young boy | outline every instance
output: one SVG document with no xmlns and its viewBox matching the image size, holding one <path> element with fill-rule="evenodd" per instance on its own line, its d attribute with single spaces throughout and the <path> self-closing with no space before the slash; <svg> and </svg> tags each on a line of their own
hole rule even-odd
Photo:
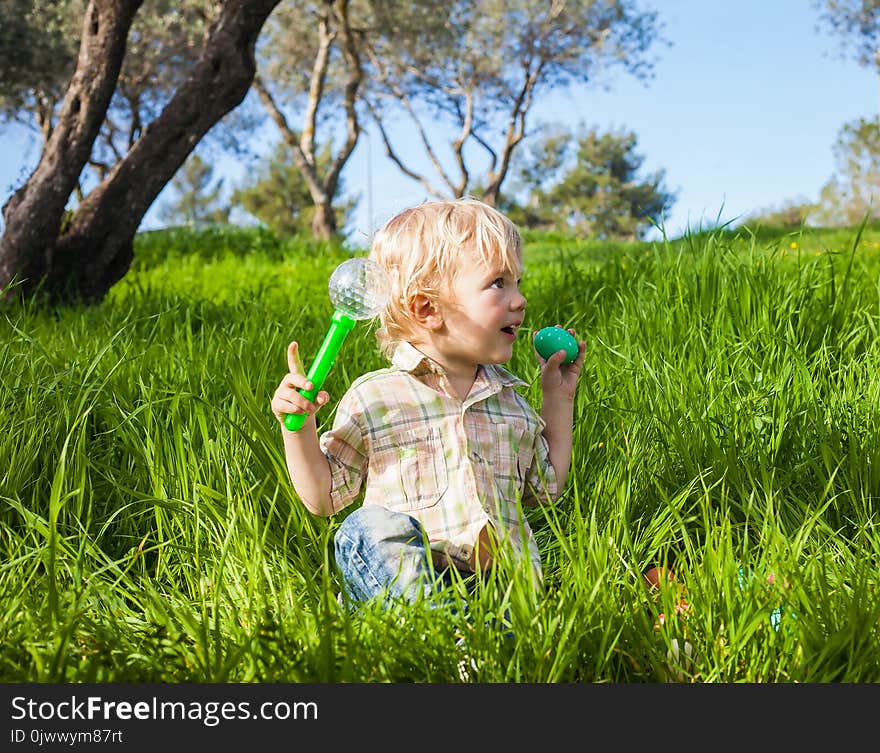
<svg viewBox="0 0 880 753">
<path fill-rule="evenodd" d="M 517 331 L 523 324 L 526 301 L 519 289 L 523 263 L 521 237 L 513 224 L 498 211 L 474 199 L 422 203 L 393 217 L 375 237 L 369 256 L 389 273 L 393 288 L 376 337 L 392 366 L 359 377 L 340 400 L 332 428 L 318 439 L 314 414 L 330 397 L 321 390 L 312 403 L 297 391 L 313 388 L 297 365 L 297 342 L 288 347 L 289 368 L 270 404 L 281 425 L 288 471 L 297 495 L 312 513 L 328 517 L 364 495 L 363 505 L 346 517 L 335 534 L 335 555 L 348 595 L 357 602 L 382 594 L 413 600 L 431 593 L 435 570 L 448 576 L 452 567 L 466 574 L 488 567 L 505 546 L 519 560 L 527 558 L 541 579 L 541 555 L 520 506 L 553 502 L 564 487 L 572 454 L 573 400 L 586 346 L 581 341 L 575 361 L 564 364 L 565 350 L 540 361 L 543 398 L 540 416 L 515 389 L 526 384 L 501 366 L 511 359 Z M 284 414 L 306 412 L 309 418 L 297 433 L 285 430 Z"/>
</svg>

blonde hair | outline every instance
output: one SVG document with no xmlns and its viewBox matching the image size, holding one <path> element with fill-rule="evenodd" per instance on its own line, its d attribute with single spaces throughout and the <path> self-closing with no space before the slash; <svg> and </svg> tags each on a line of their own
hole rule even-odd
<svg viewBox="0 0 880 753">
<path fill-rule="evenodd" d="M 390 219 L 374 236 L 369 256 L 387 271 L 391 280 L 391 296 L 381 315 L 380 326 L 376 334 L 383 354 L 390 358 L 398 342 L 405 340 L 415 332 L 418 325 L 412 313 L 412 302 L 419 293 L 435 303 L 450 289 L 458 272 L 478 260 L 489 267 L 500 262 L 504 271 L 509 271 L 518 277 L 522 271 L 522 239 L 515 225 L 498 210 L 476 199 L 466 197 L 454 200 L 426 202 L 402 211 Z"/>
</svg>

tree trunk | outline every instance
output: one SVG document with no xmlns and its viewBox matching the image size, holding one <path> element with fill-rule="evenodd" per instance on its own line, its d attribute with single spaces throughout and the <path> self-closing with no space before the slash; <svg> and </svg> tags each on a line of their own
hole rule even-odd
<svg viewBox="0 0 880 753">
<path fill-rule="evenodd" d="M 6 230 L 0 242 L 0 293 L 16 279 L 22 284 L 15 291 L 24 297 L 33 294 L 37 286 L 53 267 L 55 244 L 61 230 L 65 207 L 87 162 L 113 94 L 124 56 L 128 30 L 142 0 L 92 0 L 86 10 L 77 65 L 61 107 L 57 124 L 46 142 L 38 165 L 24 185 L 10 197 L 3 209 Z"/>
<path fill-rule="evenodd" d="M 208 130 L 244 98 L 255 74 L 254 45 L 264 22 L 280 0 L 226 0 L 206 39 L 202 54 L 189 76 L 157 118 L 147 126 L 126 156 L 81 203 L 67 228 L 58 233 L 58 224 L 37 243 L 19 240 L 22 227 L 44 212 L 40 201 L 34 201 L 31 214 L 22 214 L 15 203 L 17 193 L 4 210 L 7 231 L 0 243 L 0 287 L 7 285 L 15 274 L 24 279 L 18 295 L 31 296 L 41 289 L 52 303 L 100 301 L 117 281 L 126 274 L 133 258 L 133 238 L 149 207 Z M 33 182 L 35 190 L 47 193 L 55 178 L 50 170 L 39 181 L 30 180 L 23 191 Z M 86 60 L 86 68 L 102 68 L 108 64 L 101 56 Z M 106 109 L 106 103 L 95 128 L 95 136 Z"/>
<path fill-rule="evenodd" d="M 325 192 L 319 201 L 313 194 L 314 206 L 314 212 L 311 223 L 312 234 L 316 238 L 324 240 L 332 240 L 336 235 L 338 230 L 336 222 L 336 218 L 331 199 Z"/>
</svg>

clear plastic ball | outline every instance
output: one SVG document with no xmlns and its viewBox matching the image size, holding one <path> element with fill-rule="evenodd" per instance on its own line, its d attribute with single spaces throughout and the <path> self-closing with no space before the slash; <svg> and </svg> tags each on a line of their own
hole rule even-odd
<svg viewBox="0 0 880 753">
<path fill-rule="evenodd" d="M 363 320 L 377 317 L 386 304 L 390 295 L 390 281 L 384 269 L 375 262 L 365 257 L 356 257 L 341 263 L 333 272 L 329 281 L 329 297 L 335 308 L 352 319 Z"/>
</svg>

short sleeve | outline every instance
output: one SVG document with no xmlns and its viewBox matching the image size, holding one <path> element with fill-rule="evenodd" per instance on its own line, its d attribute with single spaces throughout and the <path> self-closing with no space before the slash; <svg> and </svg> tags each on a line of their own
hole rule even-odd
<svg viewBox="0 0 880 753">
<path fill-rule="evenodd" d="M 548 444 L 542 433 L 537 432 L 535 442 L 535 448 L 532 463 L 527 472 L 525 482 L 525 487 L 523 491 L 523 504 L 539 505 L 553 502 L 559 495 L 558 483 L 555 470 L 550 461 Z"/>
<path fill-rule="evenodd" d="M 332 429 L 324 433 L 320 439 L 320 446 L 329 463 L 331 474 L 331 502 L 334 513 L 349 505 L 359 496 L 368 466 L 364 438 L 362 412 L 356 391 L 349 390 L 340 401 L 337 408 Z"/>
</svg>

